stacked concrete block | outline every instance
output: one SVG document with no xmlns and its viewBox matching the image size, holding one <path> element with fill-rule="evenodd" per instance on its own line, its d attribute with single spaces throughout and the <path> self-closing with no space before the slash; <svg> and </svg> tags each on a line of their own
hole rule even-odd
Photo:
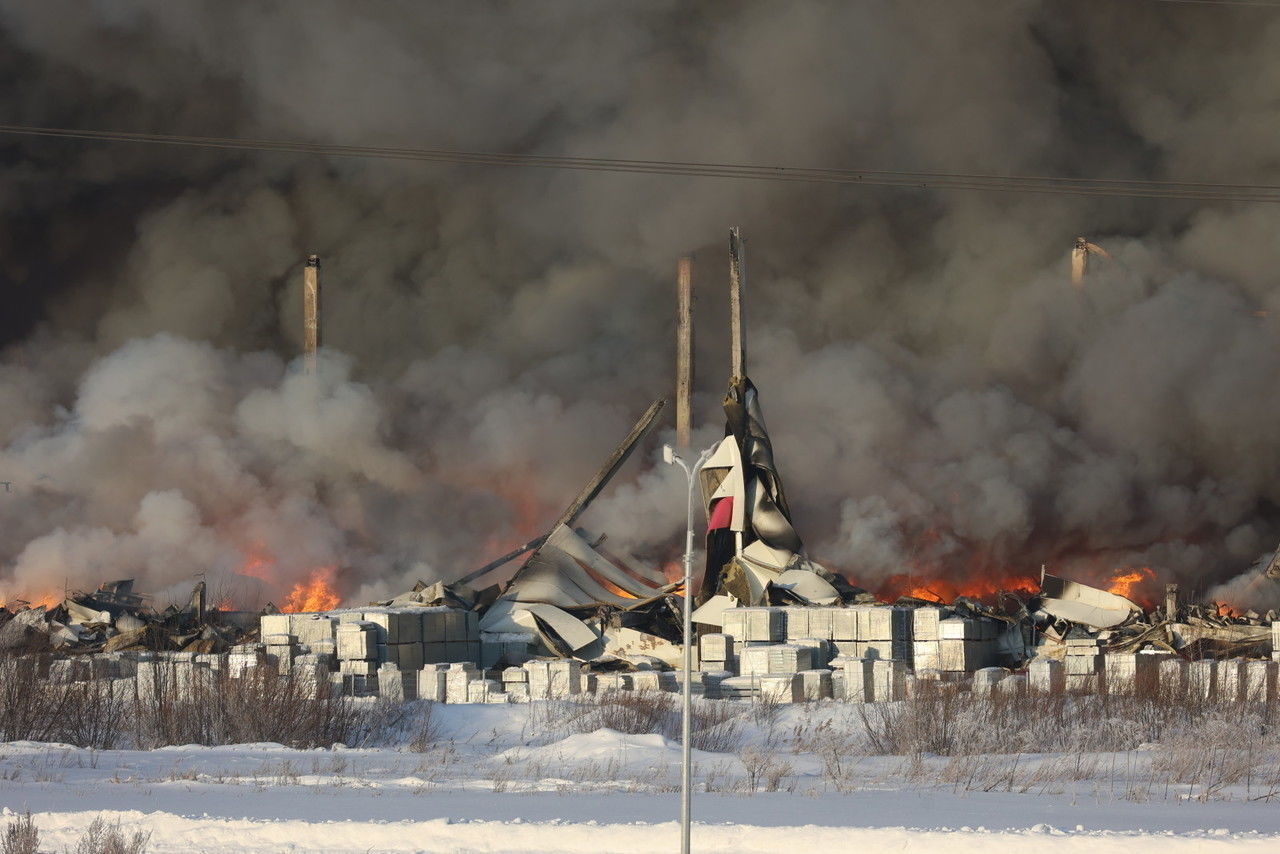
<svg viewBox="0 0 1280 854">
<path fill-rule="evenodd" d="M 329 614 L 309 613 L 289 614 L 289 633 L 295 636 L 298 644 L 314 651 L 316 645 L 333 643 L 337 622 L 337 618 Z"/>
<path fill-rule="evenodd" d="M 582 693 L 581 666 L 579 661 L 572 659 L 558 659 L 549 662 L 548 671 L 549 695 L 553 698 L 560 699 Z"/>
<path fill-rule="evenodd" d="M 336 645 L 338 660 L 343 661 L 369 661 L 376 662 L 378 658 L 378 628 L 375 624 L 362 621 L 354 621 L 340 622 L 336 629 Z"/>
<path fill-rule="evenodd" d="M 291 673 L 292 677 L 300 687 L 305 696 L 313 697 L 317 696 L 320 686 L 324 683 L 329 681 L 331 671 L 326 661 L 317 656 L 308 654 L 300 656 L 296 659 Z"/>
<path fill-rule="evenodd" d="M 1086 638 L 1067 638 L 1064 661 L 1068 691 L 1095 693 L 1100 690 L 1103 658 L 1100 651 L 1102 643 L 1099 639 Z"/>
<path fill-rule="evenodd" d="M 871 677 L 871 661 L 849 657 L 836 657 L 831 663 L 833 671 L 832 682 L 833 695 L 836 699 L 851 702 L 872 702 L 874 695 L 874 690 Z"/>
<path fill-rule="evenodd" d="M 759 696 L 764 700 L 782 703 L 794 703 L 804 701 L 804 696 L 800 676 L 796 673 L 788 674 L 773 674 L 757 677 Z"/>
<path fill-rule="evenodd" d="M 1272 621 L 1271 628 L 1272 654 L 1272 660 L 1280 663 L 1280 620 Z"/>
<path fill-rule="evenodd" d="M 974 672 L 971 691 L 974 696 L 990 696 L 995 690 L 996 686 L 1010 675 L 1008 669 L 1001 667 L 985 667 Z"/>
<path fill-rule="evenodd" d="M 1122 695 L 1150 695 L 1156 691 L 1159 684 L 1159 670 L 1160 656 L 1146 653 L 1113 653 L 1103 656 L 1103 668 L 1106 693 Z"/>
<path fill-rule="evenodd" d="M 259 619 L 260 636 L 264 638 L 270 635 L 287 635 L 292 634 L 291 615 L 287 614 L 262 615 Z"/>
<path fill-rule="evenodd" d="M 700 679 L 703 691 L 703 696 L 709 699 L 718 699 L 723 697 L 719 686 L 727 679 L 733 678 L 733 674 L 725 669 L 721 671 L 705 671 L 700 674 Z"/>
<path fill-rule="evenodd" d="M 832 671 L 828 669 L 803 670 L 799 673 L 802 695 L 805 701 L 814 701 L 831 698 L 833 694 L 832 683 Z"/>
<path fill-rule="evenodd" d="M 366 677 L 376 675 L 379 665 L 376 660 L 340 660 L 338 663 L 338 672 L 347 675 Z"/>
<path fill-rule="evenodd" d="M 1238 658 L 1215 661 L 1216 667 L 1217 697 L 1221 702 L 1235 702 L 1243 700 L 1248 695 L 1246 660 Z"/>
<path fill-rule="evenodd" d="M 1248 702 L 1275 703 L 1277 696 L 1277 677 L 1280 670 L 1280 663 L 1273 660 L 1252 660 L 1245 663 L 1244 684 L 1244 694 L 1243 699 Z"/>
<path fill-rule="evenodd" d="M 744 615 L 742 640 L 747 642 L 770 643 L 782 642 L 785 638 L 785 621 L 783 609 L 775 607 L 753 607 L 739 609 Z"/>
<path fill-rule="evenodd" d="M 408 643 L 404 644 L 386 644 L 386 661 L 395 664 L 400 670 L 408 672 L 420 670 L 424 664 L 423 655 L 423 645 L 419 643 Z"/>
<path fill-rule="evenodd" d="M 532 657 L 535 640 L 530 633 L 480 633 L 480 669 L 488 670 L 500 665 L 520 665 Z"/>
<path fill-rule="evenodd" d="M 808 608 L 808 626 L 809 630 L 807 637 L 828 641 L 832 639 L 834 609 L 825 607 Z"/>
<path fill-rule="evenodd" d="M 1197 660 L 1188 663 L 1188 690 L 1193 697 L 1208 700 L 1217 698 L 1217 663 L 1212 660 Z"/>
<path fill-rule="evenodd" d="M 811 668 L 825 668 L 833 656 L 832 653 L 831 640 L 819 638 L 797 638 L 788 640 L 788 644 L 810 649 Z"/>
<path fill-rule="evenodd" d="M 770 674 L 792 674 L 814 668 L 812 652 L 811 648 L 792 644 L 774 644 L 763 648 L 767 650 L 766 667 L 766 672 Z"/>
<path fill-rule="evenodd" d="M 263 646 L 256 644 L 241 644 L 232 647 L 227 656 L 227 673 L 232 678 L 241 678 L 249 670 L 263 665 L 265 661 L 265 652 Z M 144 662 L 140 660 L 139 667 Z"/>
<path fill-rule="evenodd" d="M 942 608 L 920 607 L 913 609 L 911 617 L 911 629 L 912 635 L 911 658 L 913 669 L 917 671 L 942 669 L 941 642 L 941 630 L 940 623 L 944 614 Z"/>
<path fill-rule="evenodd" d="M 910 662 L 913 654 L 912 643 L 912 633 L 913 609 L 899 606 L 856 606 L 859 636 L 857 640 L 866 646 L 860 650 L 862 657 L 869 658 Z"/>
<path fill-rule="evenodd" d="M 527 674 L 526 681 L 528 685 L 529 696 L 530 700 L 543 700 L 551 698 L 551 683 L 550 662 L 546 660 L 531 660 L 522 665 Z"/>
<path fill-rule="evenodd" d="M 996 664 L 996 640 L 1001 625 L 992 620 L 954 616 L 944 618 L 940 613 L 937 622 L 939 665 L 940 671 L 955 673 L 972 672 Z"/>
<path fill-rule="evenodd" d="M 1161 660 L 1157 665 L 1158 683 L 1162 692 L 1177 697 L 1185 696 L 1189 689 L 1189 663 L 1183 658 L 1173 657 Z"/>
<path fill-rule="evenodd" d="M 593 693 L 602 693 L 632 690 L 632 674 L 618 673 L 601 673 L 594 675 Z M 531 697 L 533 696 L 531 682 Z"/>
<path fill-rule="evenodd" d="M 276 667 L 281 674 L 286 674 L 291 671 L 295 658 L 300 652 L 296 637 L 290 634 L 272 634 L 263 636 L 263 640 L 266 646 L 265 652 L 267 664 Z"/>
<path fill-rule="evenodd" d="M 661 690 L 660 672 L 651 670 L 644 670 L 635 672 L 631 674 L 631 690 L 635 691 L 656 692 Z"/>
<path fill-rule="evenodd" d="M 422 668 L 416 672 L 417 688 L 416 692 L 418 699 L 436 702 L 445 702 L 447 697 L 446 678 L 446 667 L 436 664 L 424 664 Z"/>
<path fill-rule="evenodd" d="M 743 608 L 730 608 L 723 611 L 722 633 L 740 642 L 745 640 L 746 630 L 746 620 Z"/>
<path fill-rule="evenodd" d="M 739 663 L 739 673 L 743 676 L 756 676 L 769 673 L 770 651 L 771 645 L 758 645 L 756 646 L 745 646 L 740 649 L 738 657 Z"/>
<path fill-rule="evenodd" d="M 782 638 L 788 641 L 799 638 L 811 636 L 809 614 L 811 609 L 798 606 L 789 606 L 778 609 L 782 612 L 783 631 Z"/>
<path fill-rule="evenodd" d="M 1039 657 L 1032 660 L 1028 666 L 1028 687 L 1031 692 L 1040 694 L 1059 695 L 1065 692 L 1066 688 L 1065 664 L 1061 661 L 1045 657 Z"/>
<path fill-rule="evenodd" d="M 830 637 L 837 645 L 853 643 L 859 639 L 858 620 L 858 612 L 855 608 L 841 607 L 832 609 L 830 613 L 831 625 L 831 633 Z"/>
<path fill-rule="evenodd" d="M 464 704 L 470 702 L 469 683 L 481 678 L 481 674 L 477 669 L 475 665 L 469 662 L 456 662 L 450 664 L 445 674 L 446 703 Z"/>
<path fill-rule="evenodd" d="M 871 685 L 871 702 L 890 702 L 904 699 L 906 695 L 906 677 L 909 669 L 906 661 L 873 659 L 868 662 Z"/>
<path fill-rule="evenodd" d="M 403 703 L 407 699 L 401 671 L 397 665 L 388 662 L 381 665 L 378 670 L 378 696 L 385 701 Z"/>
<path fill-rule="evenodd" d="M 732 700 L 750 699 L 759 696 L 759 676 L 737 676 L 723 679 L 718 686 L 718 693 L 721 699 Z"/>
<path fill-rule="evenodd" d="M 1025 674 L 1012 674 L 995 684 L 995 693 L 1006 696 L 1016 696 L 1025 694 L 1027 692 L 1028 678 Z"/>
<path fill-rule="evenodd" d="M 701 637 L 699 643 L 699 657 L 704 668 L 714 670 L 736 670 L 737 662 L 735 653 L 734 638 L 726 633 L 708 633 Z"/>
<path fill-rule="evenodd" d="M 467 703 L 505 703 L 510 700 L 502 687 L 502 683 L 497 680 L 479 678 L 467 682 Z"/>
</svg>

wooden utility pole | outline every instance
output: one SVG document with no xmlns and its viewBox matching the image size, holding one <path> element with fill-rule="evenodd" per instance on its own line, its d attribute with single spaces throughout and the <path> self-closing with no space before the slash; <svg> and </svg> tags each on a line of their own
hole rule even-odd
<svg viewBox="0 0 1280 854">
<path fill-rule="evenodd" d="M 304 270 L 304 352 L 307 373 L 315 374 L 317 351 L 320 344 L 320 307 L 319 260 L 317 255 L 312 254 L 308 256 Z"/>
<path fill-rule="evenodd" d="M 685 256 L 678 261 L 677 281 L 678 299 L 675 413 L 677 446 L 683 450 L 690 446 L 691 421 L 691 397 L 694 378 L 692 307 L 691 259 Z"/>
<path fill-rule="evenodd" d="M 733 227 L 730 232 L 729 247 L 731 353 L 731 383 L 735 383 L 745 376 L 745 352 L 743 338 L 742 290 L 746 275 L 744 242 L 737 227 Z"/>
</svg>

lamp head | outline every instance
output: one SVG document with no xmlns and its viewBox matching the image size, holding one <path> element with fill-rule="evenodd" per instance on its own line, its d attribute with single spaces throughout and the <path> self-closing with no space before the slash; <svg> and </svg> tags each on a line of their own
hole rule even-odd
<svg viewBox="0 0 1280 854">
<path fill-rule="evenodd" d="M 671 465 L 675 463 L 676 456 L 675 449 L 669 444 L 665 444 L 663 447 L 663 462 L 666 464 Z"/>
</svg>

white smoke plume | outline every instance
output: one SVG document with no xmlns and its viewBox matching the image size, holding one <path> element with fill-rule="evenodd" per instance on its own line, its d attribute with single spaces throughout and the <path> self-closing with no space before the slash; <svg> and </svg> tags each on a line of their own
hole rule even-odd
<svg viewBox="0 0 1280 854">
<path fill-rule="evenodd" d="M 1280 257 L 1269 207 L 1111 198 L 952 193 L 459 167 L 3 139 L 1 281 L 12 306 L 0 320 L 0 480 L 0 599 L 131 576 L 157 595 L 180 598 L 200 576 L 230 587 L 265 556 L 273 565 L 265 596 L 279 597 L 319 567 L 335 567 L 341 594 L 356 601 L 459 575 L 542 531 L 649 402 L 671 388 L 674 260 L 694 252 L 699 326 L 696 442 L 718 435 L 725 365 L 723 236 L 735 224 L 749 237 L 748 352 L 799 529 L 815 559 L 869 587 L 921 567 L 960 581 L 979 571 L 1032 577 L 1042 564 L 1095 581 L 1135 564 L 1200 594 L 1235 577 L 1280 540 L 1279 304 L 1273 284 Z M 335 0 L 258 4 L 0 0 L 0 96 L 12 123 L 398 146 L 770 164 L 1280 183 L 1268 80 L 1280 65 L 1280 18 L 1261 12 L 1146 3 L 952 0 L 843 4 L 352 4 Z M 685 485 L 651 454 L 658 437 L 583 520 L 617 551 L 658 563 L 679 547 Z M 301 260 L 313 251 L 323 258 L 325 355 L 317 378 L 290 362 L 300 346 Z M 1069 249 L 1082 234 L 1116 257 L 1090 266 L 1083 294 L 1069 287 Z M 1275 589 L 1241 581 L 1229 589 L 1257 608 L 1280 604 Z"/>
</svg>

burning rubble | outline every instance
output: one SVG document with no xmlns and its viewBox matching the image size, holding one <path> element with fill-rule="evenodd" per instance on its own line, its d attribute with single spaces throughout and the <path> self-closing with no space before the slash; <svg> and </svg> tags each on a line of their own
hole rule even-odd
<svg viewBox="0 0 1280 854">
<path fill-rule="evenodd" d="M 731 237 L 732 370 L 724 406 L 726 428 L 697 474 L 705 517 L 706 568 L 692 591 L 661 570 L 610 555 L 605 538 L 578 525 L 581 518 L 657 423 L 665 401 L 655 401 L 546 531 L 454 582 L 419 583 L 403 594 L 361 606 L 341 606 L 337 566 L 320 566 L 294 585 L 278 606 L 250 612 L 207 606 L 205 582 L 197 584 L 185 606 L 155 610 L 127 579 L 35 607 L 0 611 L 0 650 L 61 656 L 113 656 L 115 661 L 167 661 L 176 666 L 241 672 L 262 667 L 329 683 L 346 695 L 459 702 L 494 702 L 617 689 L 675 689 L 679 678 L 682 596 L 695 596 L 699 671 L 690 676 L 705 696 L 876 701 L 900 699 L 914 681 L 966 682 L 975 693 L 996 690 L 1123 691 L 1155 678 L 1189 684 L 1193 674 L 1224 669 L 1215 684 L 1263 685 L 1269 699 L 1275 695 L 1280 628 L 1277 615 L 1183 602 L 1174 584 L 1156 604 L 1157 575 L 1149 566 L 1113 569 L 1104 589 L 1040 569 L 1038 576 L 1005 567 L 977 552 L 969 578 L 951 578 L 926 562 L 863 588 L 851 577 L 812 561 L 795 527 L 763 413 L 761 395 L 747 374 L 741 319 L 742 242 L 735 230 Z M 522 561 L 507 581 L 481 588 L 475 583 L 518 558 Z M 1272 584 L 1278 561 L 1273 556 L 1256 574 Z M 687 343 L 681 345 L 681 370 L 692 371 Z M 319 266 L 313 257 L 306 267 L 310 282 Z M 1081 252 L 1106 255 L 1085 242 Z"/>
</svg>

